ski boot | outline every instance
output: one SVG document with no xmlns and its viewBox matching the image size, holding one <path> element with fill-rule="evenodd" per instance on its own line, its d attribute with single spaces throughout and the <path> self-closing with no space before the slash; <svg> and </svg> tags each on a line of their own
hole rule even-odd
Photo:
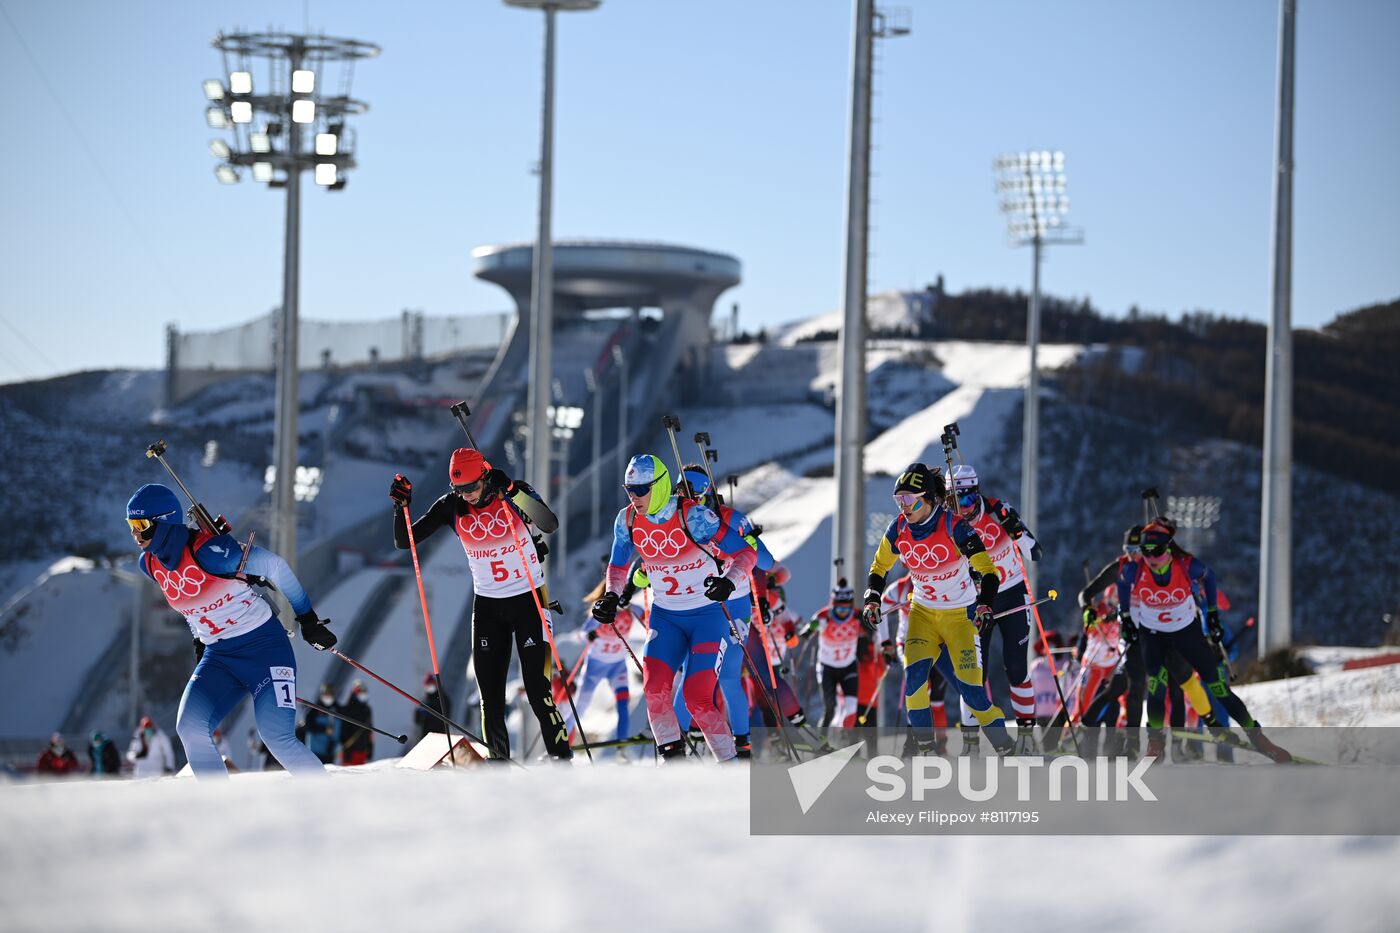
<svg viewBox="0 0 1400 933">
<path fill-rule="evenodd" d="M 1017 735 L 1013 749 L 1012 754 L 1018 756 L 1038 756 L 1038 751 L 1035 736 L 1035 718 L 1019 718 L 1017 722 Z"/>
<path fill-rule="evenodd" d="M 947 730 L 942 728 L 936 728 L 934 733 L 933 748 L 933 754 L 942 757 L 947 757 L 948 737 Z"/>
<path fill-rule="evenodd" d="M 1266 755 L 1276 763 L 1288 763 L 1293 761 L 1292 755 L 1288 751 L 1277 745 L 1264 736 L 1261 729 L 1256 724 L 1246 729 L 1246 735 L 1254 749 Z"/>
<path fill-rule="evenodd" d="M 1124 756 L 1125 738 L 1121 729 L 1109 727 L 1103 743 L 1103 756 L 1110 758 L 1115 758 Z"/>
<path fill-rule="evenodd" d="M 1149 730 L 1147 748 L 1144 757 L 1153 757 L 1159 762 L 1165 761 L 1166 755 L 1166 740 L 1165 733 L 1159 729 Z"/>
<path fill-rule="evenodd" d="M 1203 752 L 1200 747 L 1200 743 L 1173 737 L 1171 742 L 1172 750 L 1171 756 L 1173 763 L 1186 763 L 1202 760 Z"/>
<path fill-rule="evenodd" d="M 1139 729 L 1135 727 L 1127 730 L 1123 740 L 1121 752 L 1122 756 L 1130 760 L 1135 760 L 1141 758 L 1141 738 Z"/>
<path fill-rule="evenodd" d="M 980 746 L 980 731 L 978 726 L 961 726 L 962 742 L 962 755 L 969 757 L 980 757 L 982 753 Z"/>
<path fill-rule="evenodd" d="M 749 734 L 734 735 L 735 748 L 736 750 L 736 758 L 742 760 L 752 760 L 752 749 Z"/>
<path fill-rule="evenodd" d="M 1080 758 L 1088 760 L 1098 757 L 1099 747 L 1099 728 L 1081 728 L 1078 733 Z"/>
<path fill-rule="evenodd" d="M 801 709 L 798 712 L 788 717 L 787 717 L 790 724 L 800 729 L 807 721 L 805 714 Z"/>
<path fill-rule="evenodd" d="M 685 758 L 687 751 L 687 746 L 684 739 L 680 739 L 657 746 L 657 751 L 662 763 L 669 762 L 679 761 Z"/>
</svg>

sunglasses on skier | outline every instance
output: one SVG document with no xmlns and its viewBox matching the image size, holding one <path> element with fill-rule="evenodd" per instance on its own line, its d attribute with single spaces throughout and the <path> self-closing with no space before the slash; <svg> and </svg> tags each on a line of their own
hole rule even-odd
<svg viewBox="0 0 1400 933">
<path fill-rule="evenodd" d="M 967 490 L 957 494 L 957 501 L 960 506 L 965 507 L 970 507 L 977 503 L 979 496 L 978 490 Z"/>
<path fill-rule="evenodd" d="M 912 493 L 896 493 L 893 497 L 896 504 L 902 507 L 913 507 L 923 498 L 920 494 Z"/>
<path fill-rule="evenodd" d="M 624 488 L 628 495 L 634 498 L 639 498 L 649 494 L 654 484 L 654 480 L 653 483 L 641 484 L 624 484 Z"/>
<path fill-rule="evenodd" d="M 477 491 L 482 485 L 486 475 L 484 474 L 476 480 L 470 483 L 458 484 L 452 484 L 451 489 L 457 494 L 467 495 Z"/>
<path fill-rule="evenodd" d="M 1147 542 L 1140 546 L 1142 554 L 1151 557 L 1157 557 L 1162 555 L 1168 550 L 1169 544 L 1165 542 L 1147 544 Z"/>
<path fill-rule="evenodd" d="M 131 530 L 142 534 L 153 526 L 154 521 L 149 519 L 135 518 L 128 518 L 127 522 Z"/>
</svg>

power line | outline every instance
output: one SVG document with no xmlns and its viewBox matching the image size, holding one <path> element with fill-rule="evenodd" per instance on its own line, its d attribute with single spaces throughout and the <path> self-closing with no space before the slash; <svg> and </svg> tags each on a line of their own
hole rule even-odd
<svg viewBox="0 0 1400 933">
<path fill-rule="evenodd" d="M 62 368 L 51 359 L 22 332 L 2 315 L 0 315 L 0 323 L 2 323 L 17 335 L 43 362 L 56 371 Z"/>
<path fill-rule="evenodd" d="M 77 139 L 81 148 L 91 163 L 100 181 L 130 227 L 172 295 L 180 307 L 189 307 L 191 303 L 185 299 L 132 213 L 118 193 L 115 185 L 48 78 L 38 60 L 25 41 L 17 25 L 2 2 L 0 2 L 0 14 L 4 17 L 22 50 L 58 111 Z"/>
</svg>

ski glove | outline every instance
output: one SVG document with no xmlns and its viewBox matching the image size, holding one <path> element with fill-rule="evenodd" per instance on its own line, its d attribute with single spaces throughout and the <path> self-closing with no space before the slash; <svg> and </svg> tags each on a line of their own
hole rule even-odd
<svg viewBox="0 0 1400 933">
<path fill-rule="evenodd" d="M 493 468 L 484 475 L 483 488 L 485 494 L 503 496 L 509 495 L 514 490 L 514 482 L 505 472 L 497 468 Z"/>
<path fill-rule="evenodd" d="M 1126 644 L 1130 646 L 1138 642 L 1140 632 L 1136 624 L 1132 619 L 1130 613 L 1126 611 L 1120 611 L 1119 618 L 1122 636 Z"/>
<path fill-rule="evenodd" d="M 411 504 L 412 483 L 407 478 L 400 474 L 396 474 L 390 488 L 389 493 L 397 508 L 406 508 Z"/>
<path fill-rule="evenodd" d="M 976 605 L 974 612 L 974 620 L 979 635 L 984 635 L 993 622 L 993 611 L 991 607 L 982 603 Z"/>
<path fill-rule="evenodd" d="M 588 642 L 592 642 L 596 640 L 599 636 L 597 630 L 589 630 L 585 636 Z"/>
<path fill-rule="evenodd" d="M 897 659 L 896 649 L 892 642 L 887 641 L 882 644 L 882 651 L 884 659 L 890 663 L 894 663 Z"/>
<path fill-rule="evenodd" d="M 1088 629 L 1093 627 L 1097 621 L 1097 616 L 1095 610 L 1090 606 L 1084 606 L 1082 616 L 1084 628 Z"/>
<path fill-rule="evenodd" d="M 1220 621 L 1218 608 L 1209 608 L 1206 613 L 1206 622 L 1208 631 L 1212 639 L 1219 643 L 1223 643 L 1224 639 L 1224 630 Z"/>
<path fill-rule="evenodd" d="M 878 628 L 880 620 L 880 608 L 878 602 L 866 602 L 863 607 L 861 613 L 861 622 L 863 629 L 867 632 L 872 634 L 876 632 Z"/>
<path fill-rule="evenodd" d="M 734 583 L 724 576 L 711 576 L 706 578 L 705 596 L 712 601 L 723 602 L 731 596 L 735 589 Z"/>
<path fill-rule="evenodd" d="M 619 602 L 619 598 L 617 594 L 610 592 L 606 592 L 594 603 L 591 616 L 601 624 L 609 624 L 614 622 Z"/>
<path fill-rule="evenodd" d="M 323 650 L 333 647 L 337 642 L 337 638 L 327 627 L 328 620 L 322 620 L 317 617 L 314 611 L 309 611 L 296 617 L 303 639 L 317 650 Z"/>
</svg>

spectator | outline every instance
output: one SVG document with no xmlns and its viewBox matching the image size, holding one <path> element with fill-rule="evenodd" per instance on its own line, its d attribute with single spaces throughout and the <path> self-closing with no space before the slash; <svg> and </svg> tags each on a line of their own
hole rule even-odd
<svg viewBox="0 0 1400 933">
<path fill-rule="evenodd" d="M 336 723 L 329 714 L 316 709 L 308 708 L 303 722 L 305 743 L 311 751 L 324 764 L 334 763 L 337 742 Z M 334 695 L 329 684 L 322 684 L 318 698 L 319 704 L 327 709 L 335 709 Z"/>
<path fill-rule="evenodd" d="M 367 763 L 372 756 L 373 734 L 367 730 L 346 723 L 341 745 L 341 763 L 348 766 Z M 372 711 L 368 703 L 368 691 L 362 681 L 356 680 L 347 701 L 337 711 L 343 715 L 368 725 L 373 725 Z"/>
<path fill-rule="evenodd" d="M 121 758 L 113 742 L 100 731 L 92 731 L 88 751 L 91 773 L 95 775 L 110 776 L 121 774 Z"/>
<path fill-rule="evenodd" d="M 444 717 L 451 718 L 451 707 L 450 700 L 445 693 L 439 694 L 437 690 L 436 678 L 431 674 L 426 674 L 424 680 L 424 696 L 422 700 L 425 706 L 437 711 Z M 414 722 L 418 732 L 416 741 L 421 741 L 430 732 L 444 733 L 446 730 L 441 720 L 434 716 L 427 710 L 420 707 L 414 710 Z"/>
<path fill-rule="evenodd" d="M 62 735 L 56 732 L 52 735 L 48 747 L 40 754 L 35 767 L 36 773 L 59 775 L 67 775 L 81 772 L 80 764 L 71 749 L 67 748 L 66 743 Z"/>
<path fill-rule="evenodd" d="M 174 772 L 174 761 L 173 748 L 168 735 L 148 716 L 144 716 L 141 720 L 128 748 L 125 758 L 133 764 L 133 776 L 137 778 L 155 777 Z"/>
</svg>

